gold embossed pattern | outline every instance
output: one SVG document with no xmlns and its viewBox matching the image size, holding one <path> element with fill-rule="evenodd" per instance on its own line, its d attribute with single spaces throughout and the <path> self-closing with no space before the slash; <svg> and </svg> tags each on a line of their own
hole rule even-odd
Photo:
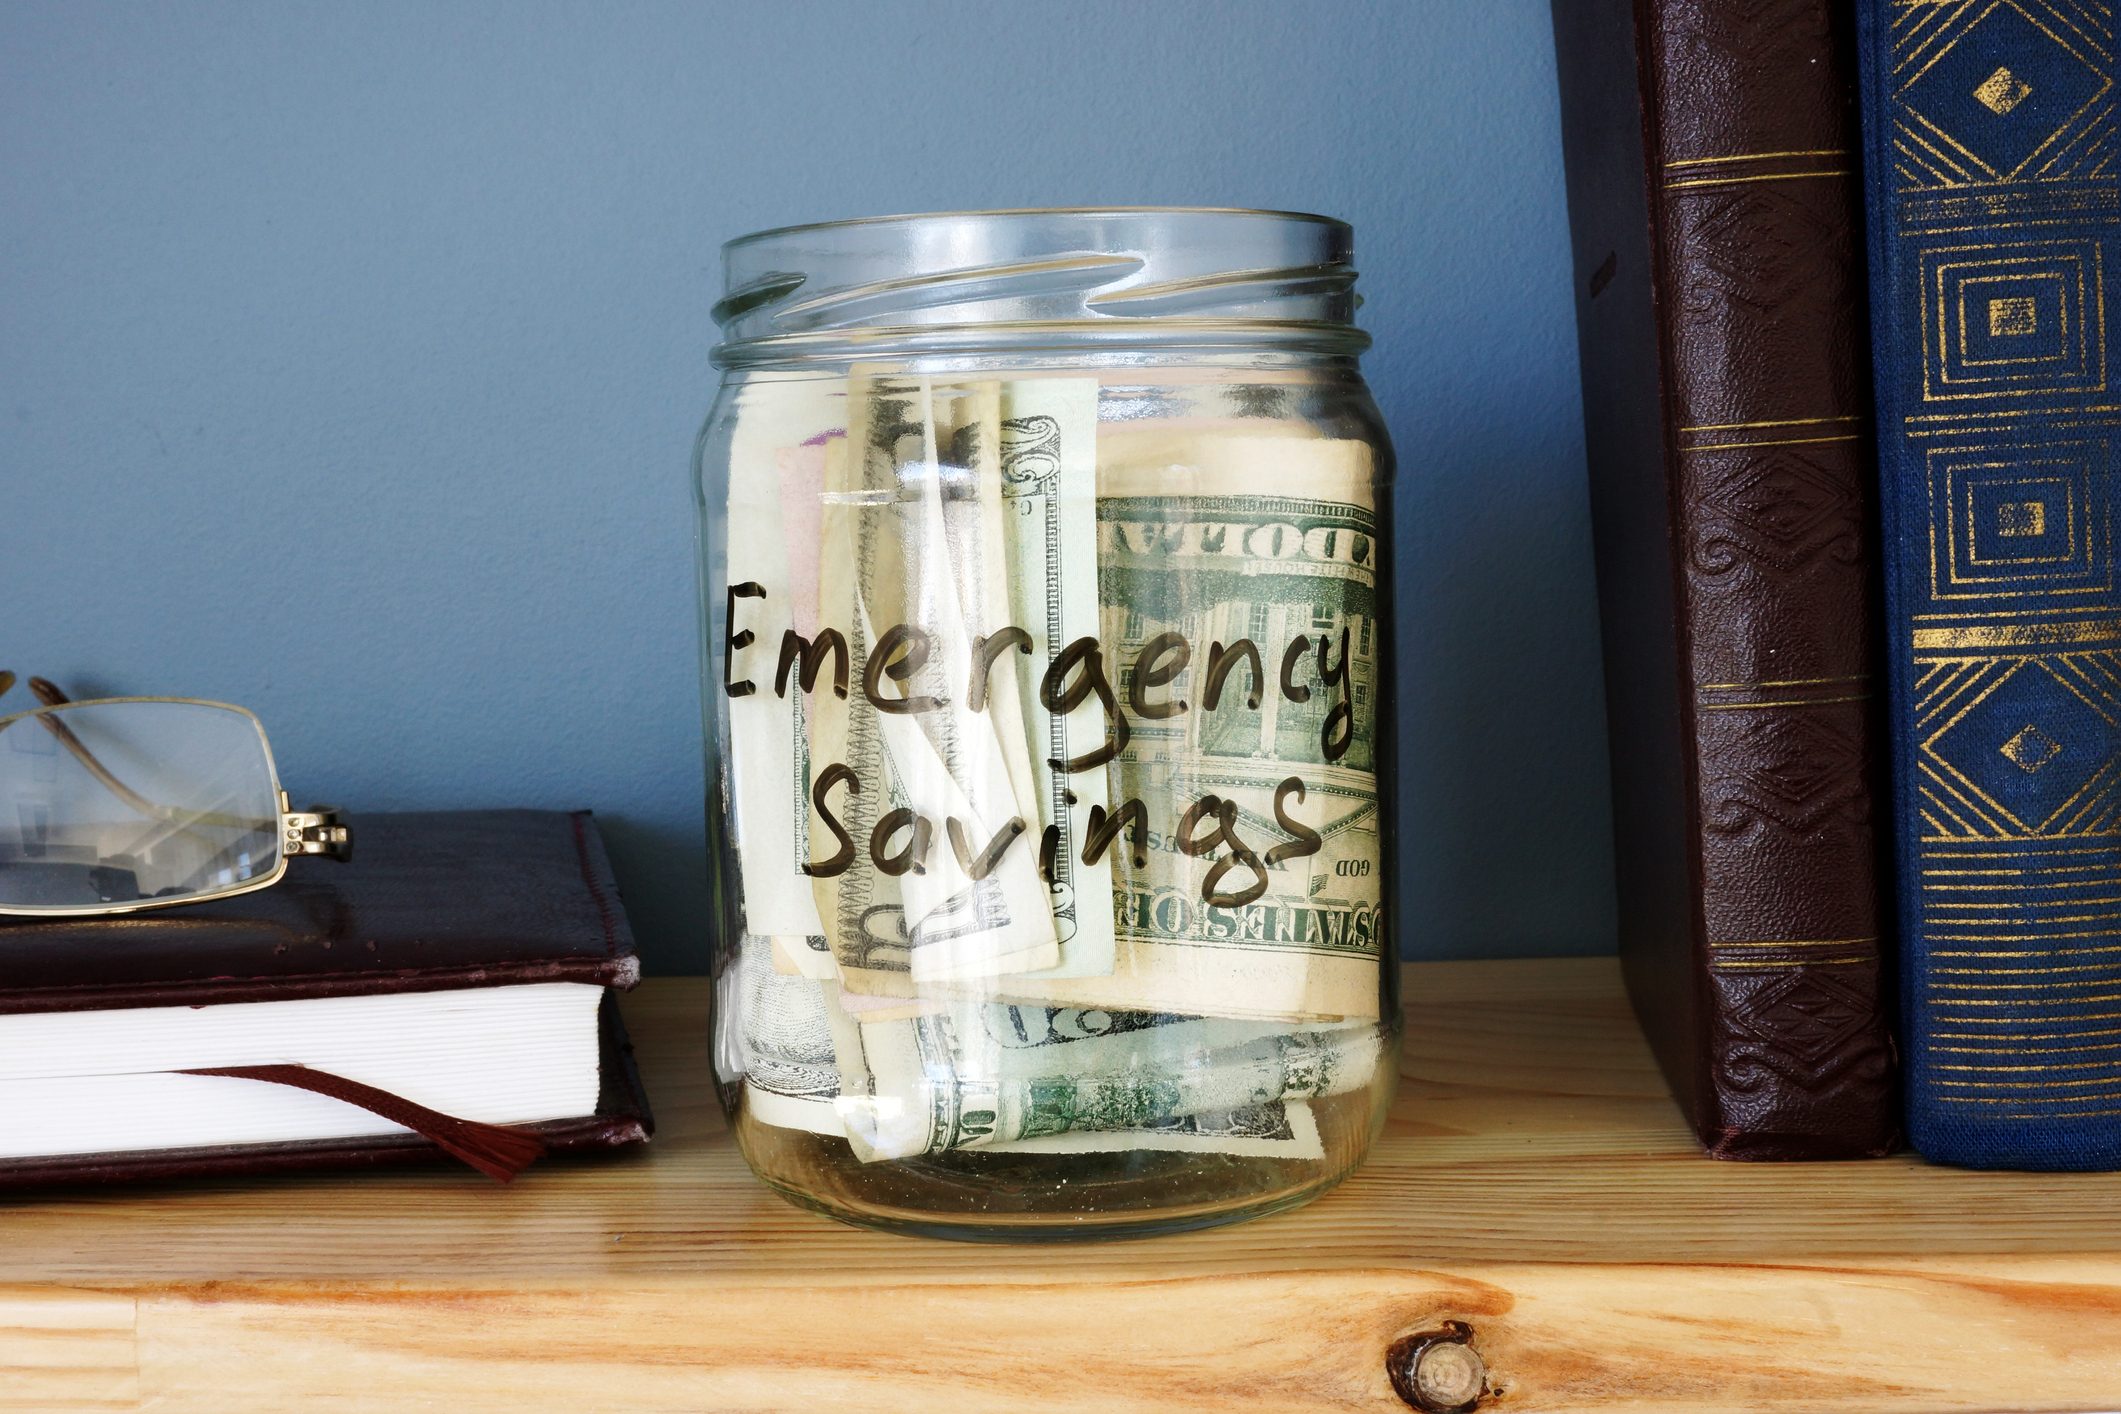
<svg viewBox="0 0 2121 1414">
<path fill-rule="evenodd" d="M 2121 223 L 2113 7 L 2093 0 L 2001 0 L 1991 4 L 1894 6 L 1889 41 L 1890 224 L 1880 234 L 1892 295 L 1919 320 L 1919 372 L 1889 429 L 1905 473 L 1907 637 L 1903 729 L 1913 734 L 1906 791 L 1914 870 L 1910 926 L 1916 1107 L 1973 1126 L 2020 1120 L 2094 1120 L 2121 1114 L 2121 592 L 2112 491 L 2121 422 L 2112 387 L 2109 297 Z"/>
</svg>

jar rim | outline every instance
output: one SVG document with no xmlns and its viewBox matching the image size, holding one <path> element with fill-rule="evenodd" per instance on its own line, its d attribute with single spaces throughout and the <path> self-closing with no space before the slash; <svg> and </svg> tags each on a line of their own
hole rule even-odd
<svg viewBox="0 0 2121 1414">
<path fill-rule="evenodd" d="M 919 353 L 923 342 L 965 348 L 966 339 L 1022 351 L 1031 337 L 1168 347 L 1213 327 L 1213 345 L 1356 352 L 1367 340 L 1354 333 L 1353 227 L 1341 220 L 1311 213 L 1233 207 L 1089 206 L 880 216 L 782 227 L 738 237 L 722 246 L 724 293 L 712 313 L 723 334 L 714 361 L 724 368 L 791 358 L 822 360 L 865 353 Z"/>
<path fill-rule="evenodd" d="M 1004 217 L 1115 217 L 1169 215 L 1176 216 L 1240 216 L 1353 230 L 1347 221 L 1322 214 L 1291 209 L 1172 204 L 1094 205 L 978 209 L 974 208 L 899 213 L 786 224 L 749 232 L 722 242 L 725 253 L 758 241 L 834 230 L 923 221 L 964 220 Z"/>
</svg>

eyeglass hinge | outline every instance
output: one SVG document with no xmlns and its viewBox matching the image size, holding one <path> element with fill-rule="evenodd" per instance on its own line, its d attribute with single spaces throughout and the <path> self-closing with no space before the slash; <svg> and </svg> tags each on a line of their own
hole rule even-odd
<svg viewBox="0 0 2121 1414">
<path fill-rule="evenodd" d="M 352 850 L 350 828 L 343 820 L 341 811 L 334 807 L 315 805 L 304 811 L 288 811 L 283 791 L 281 825 L 282 852 L 288 856 L 305 855 L 323 855 L 342 861 L 350 859 Z"/>
</svg>

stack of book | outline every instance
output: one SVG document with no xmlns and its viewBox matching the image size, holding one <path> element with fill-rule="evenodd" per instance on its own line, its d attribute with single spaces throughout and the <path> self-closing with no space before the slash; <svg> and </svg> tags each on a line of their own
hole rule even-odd
<svg viewBox="0 0 2121 1414">
<path fill-rule="evenodd" d="M 2121 412 L 2107 296 L 2121 275 L 2114 14 L 2082 0 L 1554 0 L 1611 733 L 1624 968 L 1639 1014 L 1677 1096 L 1712 1154 L 1753 1159 L 1877 1156 L 1906 1138 L 1931 1160 L 1981 1166 L 2096 1169 L 2121 1165 L 2121 596 L 2113 507 Z"/>
<path fill-rule="evenodd" d="M 587 812 L 506 810 L 358 815 L 353 862 L 296 872 L 269 889 L 170 911 L 87 918 L 0 920 L 0 1189 L 392 1165 L 451 1156 L 504 1181 L 544 1152 L 619 1150 L 647 1142 L 653 1125 L 614 996 L 640 978 L 634 945 L 595 823 Z"/>
</svg>

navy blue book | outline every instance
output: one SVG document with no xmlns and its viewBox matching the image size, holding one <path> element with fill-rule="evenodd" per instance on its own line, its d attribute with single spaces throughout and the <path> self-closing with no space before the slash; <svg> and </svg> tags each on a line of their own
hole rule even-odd
<svg viewBox="0 0 2121 1414">
<path fill-rule="evenodd" d="M 2121 1168 L 2121 582 L 2114 517 L 2121 424 L 2114 322 L 2121 322 L 2121 178 L 2117 178 L 2115 31 L 2111 6 L 2082 0 L 1860 0 L 1860 45 L 1893 749 L 1908 1138 L 1930 1160 L 1973 1166 L 2067 1169 Z"/>
</svg>

